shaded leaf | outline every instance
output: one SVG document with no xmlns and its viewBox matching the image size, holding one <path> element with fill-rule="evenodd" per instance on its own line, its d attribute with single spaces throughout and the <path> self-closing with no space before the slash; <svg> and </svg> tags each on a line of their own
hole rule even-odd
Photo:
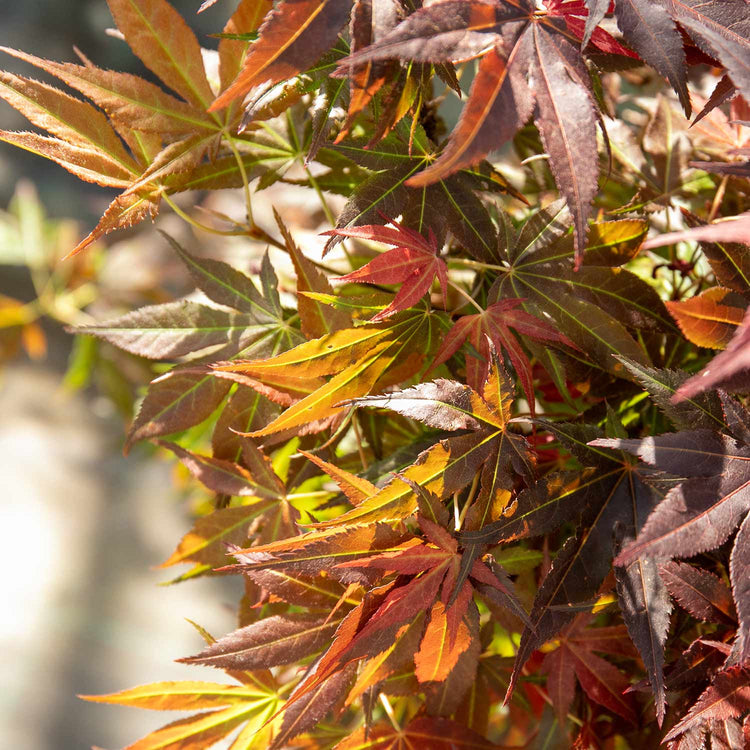
<svg viewBox="0 0 750 750">
<path fill-rule="evenodd" d="M 75 332 L 97 336 L 129 352 L 152 359 L 172 359 L 194 354 L 202 349 L 230 344 L 239 349 L 244 348 L 264 330 L 250 314 L 227 312 L 193 302 L 184 301 L 144 307 L 120 317 L 102 323 L 77 328 Z"/>
<path fill-rule="evenodd" d="M 215 378 L 190 368 L 184 370 L 176 368 L 152 381 L 129 429 L 126 448 L 141 440 L 157 437 L 186 429 L 208 418 L 219 405 L 230 390 L 232 383 Z"/>
<path fill-rule="evenodd" d="M 677 725 L 668 732 L 664 739 L 669 740 L 712 719 L 719 720 L 740 716 L 750 704 L 750 669 L 746 667 L 737 665 L 718 673 L 687 714 Z"/>
<path fill-rule="evenodd" d="M 533 25 L 534 42 L 538 74 L 536 97 L 538 114 L 535 118 L 558 188 L 565 199 L 574 219 L 576 267 L 582 262 L 588 229 L 587 221 L 590 214 L 590 205 L 597 191 L 598 159 L 596 145 L 596 123 L 592 98 L 588 91 L 588 73 L 578 51 L 561 34 L 553 35 L 539 25 Z"/>
<path fill-rule="evenodd" d="M 661 558 L 686 557 L 715 548 L 726 540 L 750 508 L 750 498 L 747 491 L 746 467 L 748 447 L 736 443 L 733 439 L 706 431 L 683 431 L 640 440 L 598 439 L 592 445 L 622 449 L 635 454 L 648 463 L 664 471 L 685 479 L 671 490 L 651 514 L 636 540 L 625 547 L 616 560 L 617 565 L 627 564 L 637 557 L 646 556 Z"/>
<path fill-rule="evenodd" d="M 512 237 L 505 254 L 511 265 L 512 273 L 502 274 L 490 292 L 490 302 L 499 299 L 524 299 L 523 310 L 538 318 L 550 320 L 561 334 L 567 337 L 599 367 L 622 376 L 625 368 L 613 355 L 624 356 L 642 364 L 648 364 L 645 353 L 628 331 L 626 326 L 647 329 L 676 330 L 662 302 L 652 288 L 617 265 L 626 261 L 641 244 L 643 224 L 639 230 L 631 224 L 623 231 L 618 222 L 598 222 L 592 226 L 593 254 L 591 267 L 587 262 L 577 272 L 573 270 L 574 242 L 569 233 L 570 218 L 563 202 L 556 202 L 531 217 L 516 236 Z"/>
<path fill-rule="evenodd" d="M 725 2 L 693 0 L 674 0 L 670 5 L 670 9 L 676 19 L 688 32 L 702 50 L 710 55 L 715 55 L 727 69 L 732 81 L 746 96 L 750 96 L 750 22 L 744 2 Z"/>
<path fill-rule="evenodd" d="M 747 516 L 741 525 L 736 537 L 730 559 L 730 578 L 732 585 L 732 592 L 739 622 L 739 627 L 737 633 L 737 640 L 739 647 L 739 663 L 746 663 L 750 655 L 750 589 L 748 585 L 747 566 L 750 560 L 750 516 Z"/>
<path fill-rule="evenodd" d="M 352 323 L 351 318 L 346 312 L 322 303 L 306 295 L 306 292 L 333 294 L 333 290 L 325 275 L 302 253 L 276 211 L 274 210 L 275 219 L 284 240 L 285 247 L 292 260 L 297 276 L 297 309 L 300 316 L 302 332 L 308 339 L 317 338 L 337 330 L 348 328 Z"/>
<path fill-rule="evenodd" d="M 615 568 L 615 574 L 619 604 L 632 641 L 636 645 L 646 668 L 654 696 L 655 710 L 658 723 L 660 727 L 664 719 L 666 704 L 666 692 L 664 676 L 664 649 L 670 622 L 671 605 L 665 585 L 660 575 L 660 570 L 654 561 L 646 558 L 640 558 L 628 566 Z"/>
<path fill-rule="evenodd" d="M 731 591 L 720 579 L 710 572 L 685 563 L 671 562 L 659 565 L 659 572 L 670 593 L 684 609 L 696 618 L 706 621 L 734 622 L 735 616 Z"/>
<path fill-rule="evenodd" d="M 667 79 L 675 90 L 687 116 L 692 112 L 687 86 L 685 58 L 682 39 L 672 19 L 659 2 L 654 3 L 647 0 L 616 0 L 615 10 L 618 26 L 629 43 L 642 59 L 652 66 Z"/>
<path fill-rule="evenodd" d="M 279 498 L 278 487 L 268 487 L 263 481 L 264 477 L 255 478 L 248 470 L 239 464 L 195 453 L 182 448 L 176 444 L 160 440 L 159 445 L 172 451 L 186 466 L 194 477 L 214 492 L 234 496 L 255 496 Z"/>
<path fill-rule="evenodd" d="M 584 464 L 592 467 L 592 471 L 578 474 L 571 482 L 566 474 L 552 476 L 519 496 L 518 506 L 510 516 L 470 535 L 478 537 L 495 529 L 496 538 L 531 536 L 542 533 L 576 513 L 581 513 L 576 534 L 567 540 L 553 562 L 536 595 L 530 617 L 531 625 L 523 632 L 509 689 L 511 693 L 521 669 L 533 652 L 573 619 L 577 612 L 574 602 L 591 601 L 610 570 L 613 553 L 613 529 L 619 529 L 623 535 L 634 536 L 655 504 L 653 491 L 627 459 L 611 457 L 590 447 L 610 442 L 591 439 L 594 428 L 569 424 L 550 424 L 546 427 Z M 651 587 L 635 589 L 633 598 L 654 598 L 657 592 Z"/>
<path fill-rule="evenodd" d="M 275 501 L 267 500 L 237 507 L 223 508 L 197 519 L 192 528 L 182 539 L 172 554 L 159 567 L 168 567 L 176 564 L 189 562 L 208 567 L 216 567 L 226 562 L 227 544 L 241 545 L 247 541 L 248 531 L 251 522 L 271 507 Z"/>
<path fill-rule="evenodd" d="M 234 670 L 255 670 L 294 662 L 321 649 L 330 639 L 341 621 L 341 615 L 335 615 L 329 619 L 324 616 L 314 615 L 288 614 L 271 616 L 240 629 L 218 640 L 196 655 L 177 660 L 181 662 Z"/>
<path fill-rule="evenodd" d="M 419 176 L 420 170 L 432 164 L 434 149 L 423 128 L 418 125 L 413 134 L 401 125 L 376 146 L 371 146 L 364 139 L 346 140 L 336 145 L 336 150 L 360 165 L 377 172 L 355 188 L 336 222 L 337 229 L 363 225 L 386 223 L 384 217 L 402 216 L 402 223 L 425 236 L 431 228 L 441 244 L 447 230 L 477 259 L 492 263 L 497 262 L 496 231 L 486 208 L 474 192 L 480 190 L 512 192 L 512 188 L 498 173 L 483 169 L 461 171 L 434 184 L 410 187 L 410 178 Z M 326 252 L 336 244 L 337 238 L 333 236 L 326 246 Z"/>
<path fill-rule="evenodd" d="M 273 743 L 269 746 L 269 750 L 286 746 L 287 742 L 298 735 L 311 729 L 320 721 L 342 700 L 356 673 L 356 665 L 350 665 L 339 672 L 329 677 L 326 681 L 298 700 L 293 700 L 284 710 L 281 725 Z"/>
<path fill-rule="evenodd" d="M 606 641 L 597 642 L 596 635 L 597 629 L 583 629 L 590 617 L 580 614 L 576 620 L 561 633 L 560 646 L 546 657 L 542 668 L 549 674 L 548 690 L 550 688 L 560 724 L 564 726 L 567 712 L 573 697 L 575 682 L 577 680 L 590 699 L 635 724 L 636 717 L 632 698 L 624 694 L 629 684 L 626 678 L 611 664 L 594 653 L 596 651 L 606 650 Z M 593 636 L 594 640 L 586 638 L 589 633 Z"/>
<path fill-rule="evenodd" d="M 685 372 L 673 370 L 660 370 L 644 366 L 626 359 L 617 357 L 649 394 L 654 402 L 677 428 L 711 429 L 724 429 L 721 407 L 718 398 L 713 394 L 706 394 L 677 402 L 673 397 L 690 376 Z"/>
</svg>

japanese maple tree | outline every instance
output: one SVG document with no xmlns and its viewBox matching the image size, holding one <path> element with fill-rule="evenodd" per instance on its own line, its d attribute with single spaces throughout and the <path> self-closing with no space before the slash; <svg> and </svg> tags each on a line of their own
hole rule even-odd
<svg viewBox="0 0 750 750">
<path fill-rule="evenodd" d="M 233 749 L 650 748 L 750 748 L 750 104 L 750 4 L 745 0 L 224 0 L 228 19 L 216 41 L 198 38 L 168 0 L 107 0 L 118 31 L 152 75 L 148 78 L 103 69 L 79 52 L 79 62 L 55 62 L 11 48 L 3 51 L 59 80 L 65 90 L 24 75 L 0 72 L 0 95 L 42 132 L 0 132 L 0 139 L 52 160 L 82 179 L 120 192 L 73 255 L 170 207 L 195 233 L 191 251 L 165 236 L 197 292 L 74 329 L 125 351 L 152 369 L 124 445 L 151 441 L 178 458 L 210 501 L 162 566 L 191 565 L 175 579 L 233 574 L 245 581 L 235 632 L 212 635 L 199 628 L 206 644 L 179 661 L 224 671 L 221 681 L 158 682 L 86 700 L 189 713 L 130 745 L 133 750 L 200 750 L 225 739 Z M 301 239 L 293 218 L 278 210 L 266 225 L 257 208 L 280 185 L 306 190 L 325 215 L 318 240 Z M 207 193 L 238 190 L 244 216 L 199 209 Z M 210 235 L 235 238 L 246 263 L 201 252 L 200 241 Z M 446 106 L 465 99 L 457 116 Z"/>
</svg>

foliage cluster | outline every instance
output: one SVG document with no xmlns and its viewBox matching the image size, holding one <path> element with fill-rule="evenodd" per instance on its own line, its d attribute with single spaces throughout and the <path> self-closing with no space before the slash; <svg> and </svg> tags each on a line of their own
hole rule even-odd
<svg viewBox="0 0 750 750">
<path fill-rule="evenodd" d="M 216 639 L 202 630 L 207 647 L 184 662 L 221 669 L 233 681 L 156 683 L 88 700 L 191 713 L 131 745 L 139 750 L 198 750 L 232 735 L 231 750 L 258 748 L 650 748 L 739 748 L 750 744 L 750 416 L 743 393 L 750 391 L 750 190 L 750 4 L 734 0 L 241 0 L 209 54 L 168 0 L 107 0 L 120 34 L 161 83 L 100 68 L 85 57 L 63 64 L 6 48 L 90 101 L 20 74 L 0 73 L 0 95 L 46 133 L 1 132 L 1 139 L 53 160 L 83 179 L 120 191 L 92 232 L 72 249 L 73 256 L 110 232 L 155 216 L 165 202 L 199 234 L 241 238 L 255 253 L 257 275 L 170 242 L 200 292 L 76 329 L 153 364 L 153 376 L 129 429 L 127 447 L 147 439 L 174 453 L 213 500 L 163 565 L 190 564 L 178 581 L 201 575 L 242 574 L 245 585 L 237 631 Z M 329 216 L 326 246 L 301 248 L 281 214 L 270 227 L 255 220 L 263 191 L 280 184 L 305 188 Z M 246 216 L 193 212 L 175 193 L 240 189 Z M 456 127 L 448 128 L 441 103 L 472 83 Z M 295 288 L 282 288 L 267 246 L 294 267 Z"/>
</svg>

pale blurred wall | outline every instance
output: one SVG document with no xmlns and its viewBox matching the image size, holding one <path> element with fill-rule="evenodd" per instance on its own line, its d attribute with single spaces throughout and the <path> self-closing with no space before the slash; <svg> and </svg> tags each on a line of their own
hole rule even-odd
<svg viewBox="0 0 750 750">
<path fill-rule="evenodd" d="M 58 327 L 49 326 L 50 354 L 44 363 L 21 360 L 0 372 L 0 636 L 5 647 L 0 678 L 0 747 L 18 750 L 77 750 L 94 744 L 106 748 L 118 748 L 176 716 L 86 703 L 75 698 L 76 693 L 111 692 L 145 682 L 169 679 L 221 679 L 221 674 L 177 665 L 172 660 L 200 649 L 200 639 L 183 618 L 190 617 L 218 635 L 234 628 L 232 580 L 192 582 L 175 587 L 158 587 L 170 574 L 152 569 L 167 556 L 190 523 L 172 493 L 168 466 L 144 459 L 136 449 L 131 459 L 121 457 L 123 423 L 95 393 L 64 395 L 59 386 L 71 341 Z M 121 41 L 104 36 L 103 29 L 113 24 L 104 0 L 0 0 L 0 43 L 54 59 L 73 60 L 72 46 L 79 45 L 96 64 L 141 73 L 143 69 Z M 80 182 L 55 165 L 0 143 L 0 207 L 5 207 L 20 176 L 34 180 L 51 216 L 75 216 L 91 227 L 112 193 Z M 198 20 L 194 16 L 198 1 L 174 2 L 198 26 L 215 31 L 234 2 L 223 0 Z M 25 269 L 0 267 L 0 292 L 23 298 L 31 293 Z M 0 101 L 0 129 L 24 129 L 25 121 Z M 0 67 L 42 78 L 35 70 L 5 55 Z"/>
</svg>

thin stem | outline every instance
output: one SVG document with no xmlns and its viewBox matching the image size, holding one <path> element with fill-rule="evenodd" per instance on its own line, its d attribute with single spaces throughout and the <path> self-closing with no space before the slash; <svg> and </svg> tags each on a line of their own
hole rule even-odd
<svg viewBox="0 0 750 750">
<path fill-rule="evenodd" d="M 464 522 L 466 516 L 469 509 L 473 503 L 479 483 L 480 477 L 480 473 L 476 473 L 473 480 L 466 500 L 461 510 L 455 529 L 456 532 L 460 531 Z"/>
<path fill-rule="evenodd" d="M 350 421 L 352 421 L 354 413 L 354 407 L 352 407 L 349 412 L 340 425 L 329 439 L 321 445 L 314 448 L 310 448 L 307 452 L 312 454 L 316 454 L 332 445 L 343 433 L 348 427 Z M 296 458 L 303 457 L 302 453 L 296 453 L 291 457 Z"/>
<path fill-rule="evenodd" d="M 506 272 L 509 270 L 506 266 L 494 264 L 489 264 L 474 260 L 461 258 L 449 258 L 448 261 L 449 266 L 456 265 L 464 266 L 469 268 L 483 270 L 492 270 Z"/>
<path fill-rule="evenodd" d="M 453 288 L 456 291 L 481 314 L 486 311 L 460 286 L 453 282 L 449 280 L 449 286 Z"/>
<path fill-rule="evenodd" d="M 708 222 L 712 222 L 716 217 L 720 208 L 725 192 L 729 177 L 728 175 L 724 175 L 715 194 L 708 217 Z"/>
<path fill-rule="evenodd" d="M 219 230 L 204 224 L 196 220 L 179 207 L 177 203 L 171 199 L 167 193 L 163 191 L 162 196 L 164 200 L 177 215 L 193 227 L 201 231 L 220 236 L 252 236 L 247 228 L 242 230 Z"/>
<path fill-rule="evenodd" d="M 357 441 L 357 445 L 360 459 L 362 465 L 363 471 L 367 471 L 368 467 L 368 464 L 364 450 L 362 438 L 358 423 L 355 414 L 351 421 L 353 430 Z"/>
<path fill-rule="evenodd" d="M 255 226 L 252 209 L 252 202 L 249 182 L 246 169 L 240 153 L 231 135 L 227 134 L 226 140 L 237 162 L 243 183 L 243 188 L 246 210 L 247 221 L 250 228 Z"/>
<path fill-rule="evenodd" d="M 398 721 L 395 716 L 393 708 L 388 698 L 384 693 L 380 693 L 379 697 L 385 711 L 395 730 L 400 733 L 402 730 L 400 725 Z"/>
</svg>

